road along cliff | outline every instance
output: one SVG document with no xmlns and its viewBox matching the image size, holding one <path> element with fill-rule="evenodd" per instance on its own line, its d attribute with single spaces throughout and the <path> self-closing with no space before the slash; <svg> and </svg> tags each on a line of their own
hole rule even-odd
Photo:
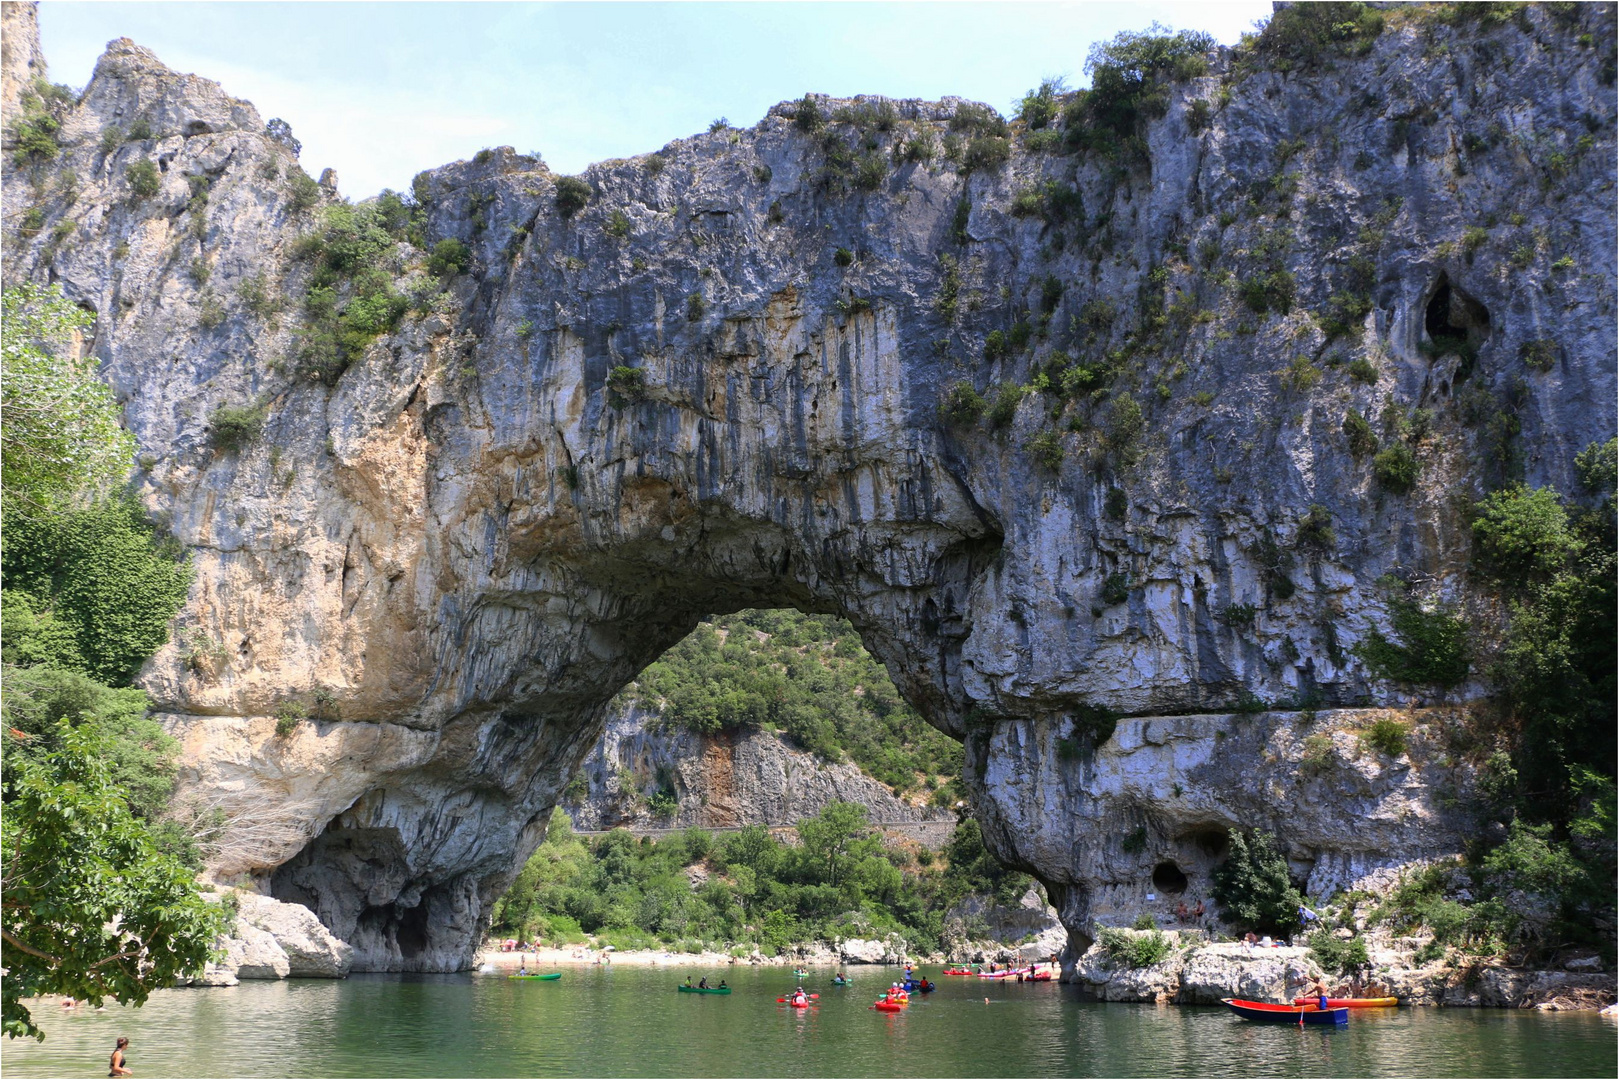
<svg viewBox="0 0 1619 1080">
<path fill-rule="evenodd" d="M 1014 124 L 969 101 L 804 100 L 567 178 L 506 147 L 418 175 L 411 193 L 353 207 L 300 168 L 294 134 L 206 79 L 174 72 L 130 40 L 112 41 L 81 96 L 16 107 L 51 112 L 54 151 L 18 147 L 4 181 L 6 281 L 54 282 L 96 318 L 87 337 L 139 443 L 139 497 L 191 551 L 196 578 L 173 638 L 140 679 L 184 746 L 181 803 L 230 821 L 211 874 L 311 908 L 362 970 L 452 970 L 468 963 L 489 905 L 537 843 L 571 773 L 597 742 L 613 694 L 706 615 L 755 606 L 843 614 L 929 723 L 965 742 L 967 783 L 997 857 L 1039 876 L 1081 953 L 1101 913 L 1197 895 L 1232 830 L 1271 829 L 1312 892 L 1463 847 L 1474 765 L 1446 741 L 1489 689 L 1462 652 L 1405 683 L 1367 661 L 1365 643 L 1409 641 L 1410 613 L 1450 613 L 1484 649 L 1503 619 L 1502 603 L 1468 572 L 1468 507 L 1504 475 L 1576 495 L 1575 455 L 1615 434 L 1613 9 L 1530 6 L 1515 19 L 1463 27 L 1407 11 L 1301 62 L 1266 46 L 1226 52 L 1183 37 L 1166 60 L 1080 99 L 1053 93 Z M 1357 734 L 1381 718 L 1411 731 L 1398 755 L 1371 751 Z"/>
</svg>

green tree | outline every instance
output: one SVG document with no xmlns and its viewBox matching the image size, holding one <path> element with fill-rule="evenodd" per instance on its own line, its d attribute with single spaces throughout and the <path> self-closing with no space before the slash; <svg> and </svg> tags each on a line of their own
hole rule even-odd
<svg viewBox="0 0 1619 1080">
<path fill-rule="evenodd" d="M 1288 934 L 1300 927 L 1299 911 L 1304 899 L 1290 880 L 1286 859 L 1277 849 L 1272 834 L 1260 831 L 1246 836 L 1239 833 L 1232 836 L 1229 856 L 1213 872 L 1213 895 L 1222 908 L 1222 917 L 1228 921 L 1260 932 Z"/>
<path fill-rule="evenodd" d="M 77 355 L 76 336 L 92 322 L 91 316 L 66 299 L 57 285 L 45 288 L 27 282 L 0 293 L 4 321 L 0 321 L 0 408 L 5 418 L 0 430 L 0 508 L 10 524 L 57 507 L 76 498 L 105 491 L 123 480 L 133 463 L 134 441 L 120 426 L 120 409 L 110 388 L 98 378 L 94 357 Z"/>
<path fill-rule="evenodd" d="M 168 640 L 168 623 L 186 597 L 190 573 L 178 544 L 158 540 L 133 498 L 112 498 L 81 509 L 7 522 L 0 574 L 5 589 L 27 597 L 6 596 L 7 659 L 18 649 L 23 663 L 45 663 L 80 671 L 108 684 L 126 684 L 146 658 Z"/>
<path fill-rule="evenodd" d="M 3 1028 L 8 1036 L 44 1037 L 21 999 L 63 993 L 99 1006 L 106 998 L 138 1006 L 155 990 L 203 967 L 222 924 L 223 910 L 199 897 L 189 868 L 156 849 L 146 828 L 133 816 L 104 759 L 108 748 L 92 729 L 62 724 L 58 736 L 62 748 L 37 759 L 17 758 L 10 762 L 3 783 L 4 814 L 0 818 L 0 881 L 6 977 L 0 987 Z"/>
<path fill-rule="evenodd" d="M 833 802 L 826 805 L 818 815 L 800 822 L 798 830 L 803 850 L 810 865 L 814 867 L 822 881 L 835 887 L 845 882 L 852 864 L 880 847 L 880 840 L 867 837 L 867 809 L 858 803 Z"/>
<path fill-rule="evenodd" d="M 1551 488 L 1531 489 L 1521 483 L 1493 493 L 1476 505 L 1477 515 L 1473 521 L 1474 561 L 1499 580 L 1521 586 L 1534 579 L 1542 579 L 1562 568 L 1578 546 L 1557 493 Z"/>
</svg>

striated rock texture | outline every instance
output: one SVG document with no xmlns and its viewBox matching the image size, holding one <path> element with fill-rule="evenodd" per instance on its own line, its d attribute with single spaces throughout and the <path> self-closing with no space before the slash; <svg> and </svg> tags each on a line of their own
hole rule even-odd
<svg viewBox="0 0 1619 1080">
<path fill-rule="evenodd" d="M 946 836 L 957 818 L 952 810 L 911 804 L 849 762 L 830 764 L 792 746 L 782 735 L 749 727 L 709 736 L 658 727 L 658 714 L 621 698 L 616 701 L 599 742 L 579 768 L 561 803 L 578 830 L 608 829 L 620 826 L 725 828 L 752 824 L 789 825 L 815 814 L 833 801 L 856 802 L 866 807 L 871 821 L 884 824 L 939 822 Z M 678 800 L 674 812 L 656 818 L 644 796 L 664 788 Z"/>
<path fill-rule="evenodd" d="M 1223 829 L 1273 828 L 1302 873 L 1333 882 L 1459 848 L 1466 821 L 1438 809 L 1447 765 L 1352 756 L 1354 736 L 1332 733 L 1327 774 L 1302 767 L 1308 714 L 1231 715 L 1239 701 L 1400 708 L 1476 700 L 1480 681 L 1441 691 L 1378 682 L 1351 650 L 1391 616 L 1388 574 L 1467 615 L 1486 645 L 1500 612 L 1467 574 L 1467 507 L 1493 473 L 1575 492 L 1574 454 L 1615 432 L 1614 11 L 1580 5 L 1462 29 L 1399 11 L 1366 53 L 1306 73 L 1238 72 L 1217 52 L 1209 75 L 1167 86 L 1165 112 L 1145 126 L 1145 157 L 1052 153 L 1014 129 L 1009 160 L 963 172 L 925 144 L 973 136 L 973 111 L 960 101 L 889 103 L 814 133 L 789 102 L 748 130 L 718 130 L 586 171 L 586 203 L 565 217 L 544 163 L 503 148 L 422 174 L 423 244 L 459 239 L 471 255 L 440 294 L 421 249 L 402 244 L 390 272 L 417 308 L 325 381 L 303 374 L 311 264 L 294 251 L 331 192 L 299 190 L 291 140 L 208 80 L 176 74 L 129 40 L 113 41 L 61 128 L 61 158 L 4 177 L 6 280 L 54 281 L 97 318 L 87 346 L 101 361 L 140 445 L 137 490 L 193 553 L 196 578 L 175 639 L 141 676 L 186 749 L 183 799 L 224 809 L 234 823 L 215 871 L 309 906 L 367 969 L 443 970 L 465 965 L 488 906 L 536 843 L 559 792 L 600 735 L 607 701 L 706 614 L 774 605 L 845 614 L 923 716 L 966 742 L 967 778 L 998 857 L 1040 876 L 1080 951 L 1098 909 L 1149 893 L 1158 862 L 1173 862 L 1196 889 Z M 1418 449 L 1410 492 L 1380 486 L 1343 431 L 1349 409 Z M 220 407 L 264 409 L 258 439 L 228 449 L 209 424 Z M 997 399 L 984 421 L 947 424 L 939 406 L 959 382 Z M 1094 395 L 1079 378 L 1067 397 L 1041 389 L 1079 360 L 1114 368 Z M 1095 707 L 1133 717 L 1096 748 Z M 157 166 L 156 193 L 139 194 L 139 161 Z M 277 736 L 276 712 L 316 714 Z"/>
</svg>

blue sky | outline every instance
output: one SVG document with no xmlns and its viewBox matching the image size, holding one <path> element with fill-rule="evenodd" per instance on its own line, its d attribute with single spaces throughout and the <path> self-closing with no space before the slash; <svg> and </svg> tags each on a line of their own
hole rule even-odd
<svg viewBox="0 0 1619 1080">
<path fill-rule="evenodd" d="M 540 153 L 554 170 L 576 172 L 593 161 L 650 152 L 723 116 L 738 126 L 752 125 L 772 104 L 810 92 L 934 98 L 953 94 L 988 102 L 1004 112 L 1045 75 L 1061 75 L 1084 86 L 1083 63 L 1092 42 L 1156 22 L 1209 32 L 1228 45 L 1271 11 L 1268 0 L 1185 3 L 87 3 L 47 0 L 41 6 L 42 41 L 52 80 L 82 87 L 107 41 L 124 35 L 151 49 L 170 67 L 218 80 L 230 94 L 253 101 L 265 118 L 284 117 L 303 143 L 302 163 L 312 173 L 334 166 L 345 195 L 362 199 L 386 187 L 406 188 L 414 173 L 500 144 Z"/>
</svg>

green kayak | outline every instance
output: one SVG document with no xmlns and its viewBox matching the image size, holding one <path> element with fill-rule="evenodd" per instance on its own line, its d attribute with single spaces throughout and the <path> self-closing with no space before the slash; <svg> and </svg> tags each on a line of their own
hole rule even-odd
<svg viewBox="0 0 1619 1080">
<path fill-rule="evenodd" d="M 707 988 L 691 986 L 677 986 L 678 991 L 684 993 L 711 994 L 729 995 L 733 990 L 729 987 L 715 987 Z"/>
<path fill-rule="evenodd" d="M 556 973 L 542 974 L 512 975 L 508 976 L 509 979 L 520 980 L 553 981 L 561 979 L 561 972 Z"/>
</svg>

